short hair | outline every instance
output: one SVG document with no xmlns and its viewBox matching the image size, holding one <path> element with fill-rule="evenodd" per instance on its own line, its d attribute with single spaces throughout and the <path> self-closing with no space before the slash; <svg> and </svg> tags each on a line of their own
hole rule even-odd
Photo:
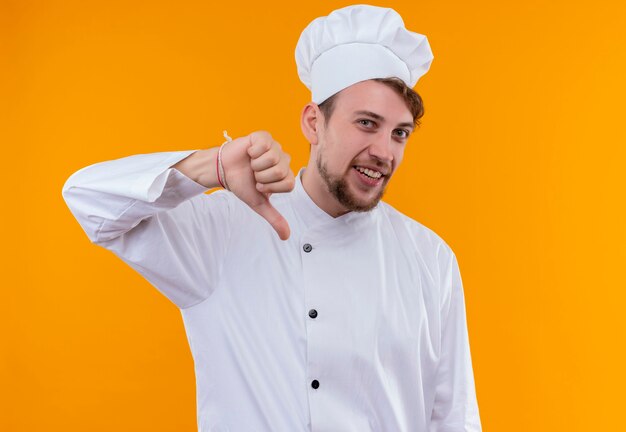
<svg viewBox="0 0 626 432">
<path fill-rule="evenodd" d="M 376 81 L 386 85 L 395 91 L 398 95 L 402 97 L 413 117 L 413 122 L 416 127 L 420 125 L 420 120 L 424 114 L 424 108 L 422 99 L 420 95 L 407 85 L 400 79 L 396 77 L 392 77 L 388 78 L 374 78 L 373 81 Z M 324 124 L 326 125 L 330 119 L 334 109 L 336 98 L 340 91 L 328 98 L 318 105 L 324 116 Z"/>
</svg>

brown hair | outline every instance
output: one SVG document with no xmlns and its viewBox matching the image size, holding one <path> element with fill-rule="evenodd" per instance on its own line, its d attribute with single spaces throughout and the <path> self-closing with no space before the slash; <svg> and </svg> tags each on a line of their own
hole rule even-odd
<svg viewBox="0 0 626 432">
<path fill-rule="evenodd" d="M 424 114 L 424 110 L 422 98 L 419 94 L 409 87 L 400 79 L 396 77 L 391 77 L 389 78 L 375 78 L 372 80 L 385 84 L 391 88 L 399 95 L 403 98 L 413 117 L 413 122 L 416 127 L 420 125 L 420 119 Z M 336 93 L 318 105 L 325 118 L 325 124 L 327 124 L 332 114 L 334 107 L 336 98 L 339 93 Z"/>
</svg>

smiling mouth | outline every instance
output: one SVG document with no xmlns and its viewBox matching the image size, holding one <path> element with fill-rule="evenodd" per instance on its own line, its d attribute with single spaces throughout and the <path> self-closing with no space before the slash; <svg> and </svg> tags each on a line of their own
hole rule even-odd
<svg viewBox="0 0 626 432">
<path fill-rule="evenodd" d="M 386 176 L 382 172 L 363 167 L 359 166 L 353 166 L 353 168 L 363 175 L 371 179 L 376 180 L 381 179 L 379 178 L 384 177 Z"/>
</svg>

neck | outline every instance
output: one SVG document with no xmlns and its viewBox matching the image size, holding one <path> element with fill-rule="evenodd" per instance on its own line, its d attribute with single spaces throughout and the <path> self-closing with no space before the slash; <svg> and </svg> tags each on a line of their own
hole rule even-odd
<svg viewBox="0 0 626 432">
<path fill-rule="evenodd" d="M 343 207 L 329 191 L 326 184 L 320 175 L 315 163 L 311 157 L 305 170 L 302 174 L 302 184 L 305 191 L 316 205 L 332 217 L 336 218 L 349 212 L 345 207 Z"/>
</svg>

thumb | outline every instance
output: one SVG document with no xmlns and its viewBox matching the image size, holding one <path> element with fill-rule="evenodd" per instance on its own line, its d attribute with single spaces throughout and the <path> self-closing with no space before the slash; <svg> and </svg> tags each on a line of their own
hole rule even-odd
<svg viewBox="0 0 626 432">
<path fill-rule="evenodd" d="M 254 207 L 253 206 L 253 210 L 261 216 L 268 221 L 273 228 L 278 233 L 280 240 L 287 240 L 290 235 L 290 228 L 286 220 L 272 205 L 267 198 L 265 200 Z"/>
</svg>

